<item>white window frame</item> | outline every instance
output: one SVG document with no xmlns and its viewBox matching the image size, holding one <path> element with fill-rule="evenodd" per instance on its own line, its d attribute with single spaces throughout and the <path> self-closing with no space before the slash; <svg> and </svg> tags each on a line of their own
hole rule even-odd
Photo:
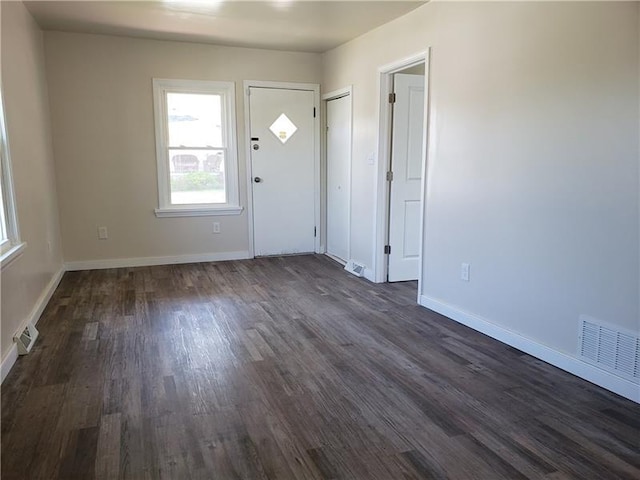
<svg viewBox="0 0 640 480">
<path fill-rule="evenodd" d="M 161 79 L 153 78 L 153 85 L 157 167 L 159 200 L 159 208 L 155 210 L 156 217 L 197 216 L 237 215 L 244 210 L 239 204 L 238 167 L 236 132 L 235 87 L 234 82 L 181 80 L 175 79 Z M 226 203 L 196 204 L 171 204 L 169 153 L 168 117 L 167 108 L 167 93 L 213 94 L 222 96 L 222 114 L 224 123 L 225 175 Z"/>
<path fill-rule="evenodd" d="M 2 193 L 0 214 L 1 228 L 4 234 L 0 239 L 0 269 L 4 269 L 21 256 L 27 244 L 20 240 L 19 228 L 13 181 L 9 143 L 7 133 L 2 87 L 0 85 L 0 150 L 1 160 L 0 164 L 1 172 L 0 176 Z"/>
</svg>

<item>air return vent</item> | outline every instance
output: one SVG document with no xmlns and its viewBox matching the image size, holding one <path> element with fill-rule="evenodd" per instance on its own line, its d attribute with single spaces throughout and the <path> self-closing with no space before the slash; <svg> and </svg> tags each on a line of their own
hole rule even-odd
<svg viewBox="0 0 640 480">
<path fill-rule="evenodd" d="M 17 345 L 19 355 L 24 355 L 28 354 L 31 350 L 38 336 L 39 332 L 32 323 L 29 323 L 22 332 L 13 337 Z"/>
<path fill-rule="evenodd" d="M 586 361 L 632 381 L 640 384 L 640 339 L 637 333 L 627 331 L 623 331 L 616 327 L 611 326 L 585 315 L 580 315 L 579 354 Z"/>
<path fill-rule="evenodd" d="M 349 260 L 345 266 L 344 269 L 349 272 L 359 277 L 363 277 L 365 272 L 365 268 L 364 265 L 359 264 L 353 261 L 354 260 Z"/>
</svg>

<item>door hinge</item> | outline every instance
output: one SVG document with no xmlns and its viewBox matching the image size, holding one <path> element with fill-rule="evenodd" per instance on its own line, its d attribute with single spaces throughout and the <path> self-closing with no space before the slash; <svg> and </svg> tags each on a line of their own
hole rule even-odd
<svg viewBox="0 0 640 480">
<path fill-rule="evenodd" d="M 394 104 L 396 101 L 396 93 L 389 93 L 389 102 L 390 104 Z"/>
<path fill-rule="evenodd" d="M 393 172 L 391 171 L 387 171 L 386 176 L 386 180 L 389 181 L 393 181 Z"/>
<path fill-rule="evenodd" d="M 246 92 L 248 97 L 249 95 L 250 97 L 251 93 L 250 87 L 248 87 Z"/>
<path fill-rule="evenodd" d="M 316 118 L 316 107 L 314 107 L 313 110 L 313 118 Z"/>
<path fill-rule="evenodd" d="M 314 237 L 318 236 L 317 235 L 317 229 L 318 228 L 314 227 Z"/>
<path fill-rule="evenodd" d="M 391 246 L 389 245 L 385 245 L 384 248 L 384 254 L 390 254 L 391 252 Z"/>
</svg>

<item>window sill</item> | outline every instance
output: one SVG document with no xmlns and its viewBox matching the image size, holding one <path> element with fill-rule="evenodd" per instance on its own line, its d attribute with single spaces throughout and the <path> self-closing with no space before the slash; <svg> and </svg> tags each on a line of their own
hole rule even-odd
<svg viewBox="0 0 640 480">
<path fill-rule="evenodd" d="M 27 245 L 25 242 L 22 242 L 12 247 L 0 256 L 0 268 L 5 269 L 22 255 Z"/>
<path fill-rule="evenodd" d="M 237 206 L 229 206 L 227 207 L 189 208 L 163 208 L 155 209 L 155 214 L 157 218 L 172 217 L 185 217 L 208 216 L 240 215 L 243 211 L 243 207 Z"/>
</svg>

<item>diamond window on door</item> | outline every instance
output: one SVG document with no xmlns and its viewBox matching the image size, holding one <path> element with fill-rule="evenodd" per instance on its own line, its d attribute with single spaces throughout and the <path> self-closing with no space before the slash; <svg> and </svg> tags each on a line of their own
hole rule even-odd
<svg viewBox="0 0 640 480">
<path fill-rule="evenodd" d="M 270 127 L 270 130 L 284 145 L 298 129 L 283 112 L 273 123 Z"/>
</svg>

